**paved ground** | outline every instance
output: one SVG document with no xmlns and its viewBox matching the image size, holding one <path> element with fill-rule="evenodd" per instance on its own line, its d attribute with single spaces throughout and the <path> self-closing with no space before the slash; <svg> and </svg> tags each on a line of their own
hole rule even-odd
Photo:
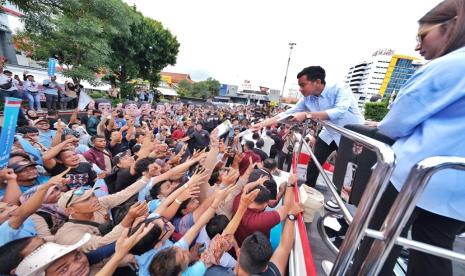
<svg viewBox="0 0 465 276">
<path fill-rule="evenodd" d="M 334 261 L 336 256 L 327 246 L 321 239 L 320 235 L 317 228 L 317 222 L 319 217 L 320 216 L 316 215 L 312 223 L 306 225 L 309 240 L 311 245 L 315 266 L 317 271 L 317 275 L 325 275 L 321 268 L 321 264 L 322 260 L 329 260 Z M 465 276 L 465 263 L 453 262 L 454 270 L 454 276 Z M 458 252 L 465 253 L 465 237 L 457 238 L 454 247 L 454 251 Z M 317 189 L 321 191 L 325 196 L 325 197 L 329 198 L 329 192 L 323 183 L 320 178 L 317 185 Z"/>
</svg>

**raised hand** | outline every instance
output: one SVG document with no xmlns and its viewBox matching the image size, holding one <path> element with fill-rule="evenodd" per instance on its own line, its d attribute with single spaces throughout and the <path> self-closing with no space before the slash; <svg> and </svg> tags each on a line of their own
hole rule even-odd
<svg viewBox="0 0 465 276">
<path fill-rule="evenodd" d="M 0 170 L 0 179 L 3 180 L 11 181 L 12 180 L 16 180 L 17 176 L 14 172 L 14 170 L 10 168 L 5 168 Z"/>
<path fill-rule="evenodd" d="M 121 235 L 118 239 L 115 244 L 115 254 L 120 256 L 124 256 L 128 254 L 131 249 L 154 227 L 154 223 L 153 222 L 146 225 L 141 225 L 138 230 L 133 233 L 129 236 L 129 228 L 124 228 L 121 234 Z"/>
<path fill-rule="evenodd" d="M 232 163 L 232 167 L 235 168 L 239 168 L 239 163 L 242 161 L 243 157 L 243 153 L 237 153 L 234 158 Z"/>
<path fill-rule="evenodd" d="M 240 205 L 244 206 L 242 207 L 247 207 L 254 202 L 255 199 L 260 191 L 261 190 L 257 189 L 249 193 L 244 192 L 241 197 L 240 201 Z"/>
<path fill-rule="evenodd" d="M 42 185 L 38 187 L 46 186 L 47 189 L 52 186 L 57 185 L 61 188 L 66 182 L 64 178 L 64 177 L 71 169 L 69 166 L 67 169 L 59 174 L 52 177 L 47 181 L 45 185 Z"/>
<path fill-rule="evenodd" d="M 239 176 L 239 171 L 236 169 L 230 169 L 230 170 L 227 175 L 224 176 L 222 180 L 222 183 L 229 186 L 230 185 L 235 184 Z"/>
<path fill-rule="evenodd" d="M 131 206 L 128 212 L 124 218 L 123 219 L 121 223 L 123 227 L 130 227 L 136 218 L 141 217 L 146 217 L 148 214 L 148 206 L 146 202 L 137 202 Z"/>
<path fill-rule="evenodd" d="M 198 197 L 199 192 L 200 194 L 200 189 L 198 185 L 191 185 L 183 191 L 178 197 L 178 200 L 183 201 L 188 200 L 186 199 Z"/>
</svg>

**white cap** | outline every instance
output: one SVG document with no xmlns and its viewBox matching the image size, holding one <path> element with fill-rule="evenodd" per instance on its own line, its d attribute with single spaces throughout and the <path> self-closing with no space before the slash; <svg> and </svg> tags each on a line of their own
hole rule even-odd
<svg viewBox="0 0 465 276">
<path fill-rule="evenodd" d="M 15 274 L 19 276 L 40 276 L 45 275 L 45 271 L 50 264 L 69 253 L 77 249 L 90 240 L 92 234 L 86 233 L 78 242 L 72 245 L 62 245 L 54 243 L 48 242 L 39 247 L 30 254 L 23 259 L 16 269 Z"/>
</svg>

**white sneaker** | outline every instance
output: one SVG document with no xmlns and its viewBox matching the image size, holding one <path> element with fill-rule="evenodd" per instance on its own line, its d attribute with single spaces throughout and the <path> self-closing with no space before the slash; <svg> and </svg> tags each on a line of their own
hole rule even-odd
<svg viewBox="0 0 465 276">
<path fill-rule="evenodd" d="M 339 206 L 335 201 L 331 200 L 325 202 L 325 209 L 329 210 L 327 211 L 336 212 L 340 212 L 340 210 L 341 210 Z"/>
<path fill-rule="evenodd" d="M 327 260 L 323 260 L 321 264 L 322 269 L 326 276 L 329 276 L 333 267 L 334 263 Z"/>
</svg>

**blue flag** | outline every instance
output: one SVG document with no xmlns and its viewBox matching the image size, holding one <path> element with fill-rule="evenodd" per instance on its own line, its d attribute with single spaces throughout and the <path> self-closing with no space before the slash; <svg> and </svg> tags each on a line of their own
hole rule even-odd
<svg viewBox="0 0 465 276">
<path fill-rule="evenodd" d="M 48 76 L 54 76 L 55 74 L 56 66 L 56 62 L 57 60 L 53 58 L 49 58 L 48 63 Z"/>
<path fill-rule="evenodd" d="M 21 104 L 21 100 L 17 98 L 7 97 L 6 99 L 5 97 L 4 117 L 3 127 L 2 128 L 0 138 L 0 168 L 4 168 L 8 163 L 9 158 L 13 144 L 16 128 L 19 110 Z"/>
</svg>

